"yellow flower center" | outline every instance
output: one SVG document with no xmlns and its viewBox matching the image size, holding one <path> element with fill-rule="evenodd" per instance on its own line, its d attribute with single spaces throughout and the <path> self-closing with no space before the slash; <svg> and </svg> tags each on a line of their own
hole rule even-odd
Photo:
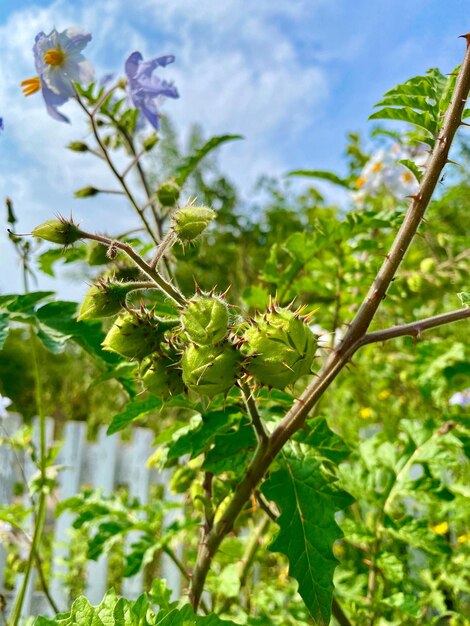
<svg viewBox="0 0 470 626">
<path fill-rule="evenodd" d="M 366 179 L 364 176 L 360 176 L 355 182 L 355 185 L 354 185 L 356 189 L 361 189 L 364 185 L 366 183 Z"/>
<path fill-rule="evenodd" d="M 21 83 L 22 90 L 24 95 L 27 96 L 31 95 L 35 93 L 41 89 L 41 83 L 39 77 L 34 77 L 23 80 Z"/>
<path fill-rule="evenodd" d="M 402 175 L 402 179 L 405 183 L 409 183 L 413 182 L 413 175 L 409 172 L 404 172 Z"/>
<path fill-rule="evenodd" d="M 62 64 L 65 59 L 65 55 L 61 49 L 48 49 L 44 54 L 43 59 L 46 64 L 51 65 L 57 66 Z"/>
<path fill-rule="evenodd" d="M 377 162 L 372 166 L 371 171 L 375 173 L 376 172 L 380 171 L 382 169 L 383 165 L 381 162 Z"/>
</svg>

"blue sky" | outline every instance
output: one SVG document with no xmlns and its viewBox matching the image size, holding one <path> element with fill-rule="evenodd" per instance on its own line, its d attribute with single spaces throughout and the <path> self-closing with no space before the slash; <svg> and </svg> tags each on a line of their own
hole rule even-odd
<svg viewBox="0 0 470 626">
<path fill-rule="evenodd" d="M 193 122 L 201 123 L 207 134 L 242 133 L 246 141 L 225 146 L 220 153 L 220 165 L 238 183 L 246 197 L 259 174 L 281 174 L 293 168 L 341 169 L 345 133 L 351 130 L 366 131 L 372 106 L 388 88 L 435 65 L 445 72 L 451 71 L 463 56 L 464 43 L 456 37 L 470 30 L 470 0 L 141 0 L 103 0 L 99 2 L 54 0 L 0 0 L 0 56 L 2 67 L 0 86 L 0 115 L 4 116 L 5 130 L 0 140 L 0 197 L 11 196 L 20 217 L 20 228 L 26 232 L 58 212 L 74 215 L 87 229 L 122 230 L 133 222 L 127 207 L 116 200 L 73 200 L 73 190 L 91 183 L 110 187 L 109 173 L 97 171 L 93 160 L 67 152 L 62 146 L 86 133 L 85 123 L 71 102 L 64 109 L 74 122 L 69 127 L 47 117 L 40 94 L 24 99 L 17 84 L 34 73 L 31 48 L 36 32 L 80 24 L 94 35 L 86 51 L 99 76 L 108 71 L 122 72 L 123 59 L 136 48 L 146 56 L 175 53 L 177 63 L 165 69 L 164 76 L 176 82 L 182 98 L 165 102 L 165 111 L 172 116 L 183 136 Z M 3 232 L 0 236 L 0 294 L 20 289 L 20 274 Z M 62 273 L 59 282 L 41 278 L 40 287 L 58 289 L 62 297 L 79 300 L 87 285 Z"/>
</svg>

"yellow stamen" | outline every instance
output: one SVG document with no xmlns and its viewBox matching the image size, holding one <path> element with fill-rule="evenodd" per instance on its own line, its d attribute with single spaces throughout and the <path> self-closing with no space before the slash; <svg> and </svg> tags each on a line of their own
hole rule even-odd
<svg viewBox="0 0 470 626">
<path fill-rule="evenodd" d="M 22 90 L 24 95 L 27 96 L 31 95 L 35 93 L 41 89 L 41 83 L 39 77 L 34 77 L 23 80 L 21 83 Z"/>
<path fill-rule="evenodd" d="M 402 178 L 405 183 L 409 183 L 413 182 L 414 178 L 412 174 L 409 172 L 405 172 L 402 174 Z"/>
<path fill-rule="evenodd" d="M 65 59 L 65 55 L 61 49 L 48 49 L 44 54 L 43 58 L 45 63 L 49 65 L 61 65 Z"/>
<path fill-rule="evenodd" d="M 377 162 L 372 166 L 371 171 L 375 173 L 376 172 L 380 171 L 382 169 L 383 165 L 381 162 Z"/>
<path fill-rule="evenodd" d="M 355 182 L 355 188 L 358 189 L 362 188 L 366 182 L 366 178 L 364 176 L 360 176 Z"/>
</svg>

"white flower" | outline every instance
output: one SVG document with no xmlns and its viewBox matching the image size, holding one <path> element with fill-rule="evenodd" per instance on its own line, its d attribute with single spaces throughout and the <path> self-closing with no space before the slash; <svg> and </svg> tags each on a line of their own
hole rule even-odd
<svg viewBox="0 0 470 626">
<path fill-rule="evenodd" d="M 4 417 L 8 414 L 6 408 L 13 402 L 8 398 L 1 395 L 0 396 L 0 417 Z"/>
</svg>

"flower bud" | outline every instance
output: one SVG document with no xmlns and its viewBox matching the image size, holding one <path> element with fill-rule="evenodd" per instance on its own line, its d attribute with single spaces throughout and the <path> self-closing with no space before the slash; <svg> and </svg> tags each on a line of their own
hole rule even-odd
<svg viewBox="0 0 470 626">
<path fill-rule="evenodd" d="M 217 346 L 198 346 L 194 344 L 190 344 L 185 351 L 182 359 L 183 381 L 189 389 L 206 396 L 211 397 L 221 393 L 227 393 L 237 380 L 240 370 L 241 355 L 232 344 L 225 343 Z"/>
<path fill-rule="evenodd" d="M 82 198 L 91 197 L 96 195 L 100 193 L 100 190 L 92 186 L 88 186 L 78 190 L 74 192 L 74 197 L 78 198 Z"/>
<path fill-rule="evenodd" d="M 163 400 L 166 400 L 171 397 L 183 393 L 184 387 L 181 370 L 178 363 L 167 357 L 150 357 L 142 364 L 142 380 L 145 387 L 153 394 Z"/>
<path fill-rule="evenodd" d="M 73 151 L 80 152 L 85 152 L 89 151 L 89 148 L 87 144 L 83 142 L 78 141 L 74 141 L 69 143 L 67 147 L 71 150 Z"/>
<path fill-rule="evenodd" d="M 158 199 L 162 206 L 167 207 L 173 207 L 179 199 L 180 193 L 180 188 L 175 181 L 170 179 L 162 184 L 157 191 L 157 195 Z"/>
<path fill-rule="evenodd" d="M 34 236 L 48 241 L 66 246 L 74 243 L 79 240 L 81 236 L 81 232 L 77 226 L 72 221 L 68 221 L 63 218 L 58 218 L 60 219 L 49 220 L 38 226 L 33 229 L 32 234 Z"/>
<path fill-rule="evenodd" d="M 200 346 L 208 346 L 216 344 L 222 341 L 227 336 L 229 318 L 227 305 L 220 298 L 210 295 L 197 295 L 189 304 L 182 315 L 181 321 L 184 329 L 190 340 Z"/>
<path fill-rule="evenodd" d="M 176 212 L 173 218 L 173 228 L 179 239 L 183 242 L 190 242 L 197 238 L 207 227 L 212 220 L 216 218 L 216 213 L 212 210 L 206 207 L 187 206 Z"/>
<path fill-rule="evenodd" d="M 258 315 L 251 326 L 244 332 L 243 339 L 242 352 L 251 358 L 246 365 L 246 371 L 261 383 L 270 387 L 281 389 L 293 384 L 302 376 L 311 373 L 311 368 L 317 345 L 317 339 L 303 320 L 299 315 L 286 308 L 276 308 L 273 304 L 264 315 Z"/>
<path fill-rule="evenodd" d="M 106 336 L 102 344 L 103 348 L 108 351 L 115 352 L 120 355 L 127 358 L 141 360 L 146 356 L 152 353 L 160 350 L 161 343 L 163 342 L 165 332 L 177 326 L 179 322 L 175 320 L 162 320 L 148 313 L 140 314 L 136 312 L 126 313 L 117 318 L 113 325 Z"/>
<path fill-rule="evenodd" d="M 135 289 L 135 283 L 106 282 L 101 280 L 94 285 L 86 293 L 79 312 L 78 321 L 89 319 L 97 319 L 112 316 L 118 314 L 125 303 L 127 294 Z"/>
</svg>

